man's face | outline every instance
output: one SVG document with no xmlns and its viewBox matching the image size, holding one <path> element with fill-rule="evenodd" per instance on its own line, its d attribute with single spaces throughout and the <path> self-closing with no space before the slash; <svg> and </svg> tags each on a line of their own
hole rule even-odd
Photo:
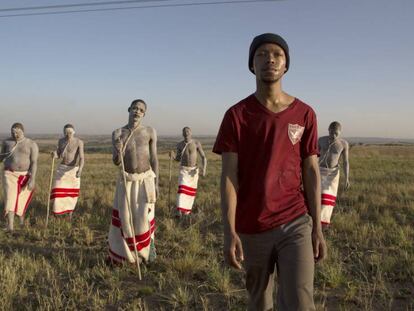
<svg viewBox="0 0 414 311">
<path fill-rule="evenodd" d="M 20 128 L 16 127 L 11 129 L 11 135 L 14 140 L 18 140 L 24 137 L 24 133 Z"/>
<path fill-rule="evenodd" d="M 187 128 L 184 128 L 183 131 L 183 137 L 186 138 L 191 138 L 192 132 L 191 134 L 191 129 Z"/>
<path fill-rule="evenodd" d="M 328 130 L 329 130 L 329 137 L 333 139 L 335 139 L 339 136 L 341 132 L 340 128 L 335 126 L 330 126 Z"/>
<path fill-rule="evenodd" d="M 286 58 L 284 50 L 279 46 L 275 44 L 271 43 L 265 43 L 258 47 L 254 54 L 253 63 L 253 68 L 257 78 L 259 80 L 266 83 L 273 83 L 278 81 L 284 74 L 286 70 Z"/>
<path fill-rule="evenodd" d="M 74 135 L 74 129 L 70 127 L 68 127 L 64 129 L 64 133 L 65 137 L 70 138 L 72 138 Z"/>
<path fill-rule="evenodd" d="M 142 119 L 145 115 L 146 109 L 145 105 L 141 102 L 138 102 L 134 104 L 129 108 L 129 115 L 134 121 L 138 121 Z"/>
</svg>

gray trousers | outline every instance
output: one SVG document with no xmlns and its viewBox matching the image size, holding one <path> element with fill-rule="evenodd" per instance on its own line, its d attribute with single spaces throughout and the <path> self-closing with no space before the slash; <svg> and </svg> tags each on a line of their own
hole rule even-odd
<svg viewBox="0 0 414 311">
<path fill-rule="evenodd" d="M 242 242 L 245 262 L 246 278 L 246 286 L 249 296 L 248 310 L 273 310 L 274 273 L 276 265 L 278 286 L 277 299 L 277 310 L 315 310 L 313 295 L 314 261 L 311 234 L 312 230 L 312 218 L 306 214 L 288 223 L 268 231 L 257 234 L 239 234 Z"/>
</svg>

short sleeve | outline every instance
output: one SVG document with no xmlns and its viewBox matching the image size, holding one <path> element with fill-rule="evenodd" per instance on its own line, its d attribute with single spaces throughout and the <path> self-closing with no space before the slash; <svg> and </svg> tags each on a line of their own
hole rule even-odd
<svg viewBox="0 0 414 311">
<path fill-rule="evenodd" d="M 315 112 L 310 108 L 307 113 L 305 118 L 305 128 L 304 133 L 301 140 L 301 155 L 302 159 L 306 158 L 313 155 L 318 155 L 319 157 L 318 139 L 317 124 L 317 120 Z"/>
<path fill-rule="evenodd" d="M 222 122 L 213 148 L 213 152 L 218 154 L 222 154 L 224 152 L 231 152 L 238 153 L 239 140 L 238 138 L 239 136 L 237 130 L 238 126 L 237 125 L 237 121 L 232 110 L 230 108 L 225 114 Z"/>
</svg>

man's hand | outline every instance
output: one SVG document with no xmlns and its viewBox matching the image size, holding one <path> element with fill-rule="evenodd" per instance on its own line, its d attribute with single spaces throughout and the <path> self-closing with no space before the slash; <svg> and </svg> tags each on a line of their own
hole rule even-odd
<svg viewBox="0 0 414 311">
<path fill-rule="evenodd" d="M 76 177 L 79 178 L 81 177 L 82 172 L 83 171 L 79 169 L 76 173 Z"/>
<path fill-rule="evenodd" d="M 327 256 L 327 249 L 326 242 L 325 242 L 321 228 L 317 228 L 312 230 L 312 240 L 314 256 L 315 262 L 319 262 L 324 260 Z"/>
<path fill-rule="evenodd" d="M 225 234 L 224 237 L 224 255 L 226 263 L 233 267 L 237 269 L 241 269 L 242 268 L 241 263 L 244 259 L 242 245 L 241 241 L 239 237 L 236 233 L 232 234 Z"/>
<path fill-rule="evenodd" d="M 347 179 L 345 183 L 345 190 L 348 190 L 349 189 L 351 185 L 350 184 L 349 179 Z"/>
<path fill-rule="evenodd" d="M 57 159 L 58 157 L 57 152 L 55 151 L 53 151 L 51 152 L 51 156 L 53 159 Z"/>
<path fill-rule="evenodd" d="M 204 177 L 206 176 L 206 170 L 205 166 L 202 170 L 201 176 Z"/>
<path fill-rule="evenodd" d="M 33 190 L 35 185 L 35 180 L 31 177 L 33 176 L 30 176 L 28 181 L 27 184 L 27 188 L 30 192 L 31 191 Z"/>
</svg>

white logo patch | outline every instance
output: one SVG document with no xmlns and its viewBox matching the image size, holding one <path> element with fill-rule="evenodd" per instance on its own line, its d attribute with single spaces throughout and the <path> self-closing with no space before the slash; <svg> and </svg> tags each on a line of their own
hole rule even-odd
<svg viewBox="0 0 414 311">
<path fill-rule="evenodd" d="M 293 145 L 294 145 L 298 142 L 299 142 L 302 136 L 304 131 L 304 127 L 297 124 L 290 124 L 289 122 L 288 127 L 288 134 L 289 138 Z"/>
</svg>

